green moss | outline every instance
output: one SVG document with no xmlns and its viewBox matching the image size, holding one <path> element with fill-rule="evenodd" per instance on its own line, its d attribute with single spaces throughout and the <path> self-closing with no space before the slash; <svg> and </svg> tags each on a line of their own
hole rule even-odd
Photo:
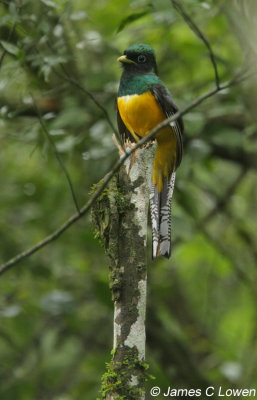
<svg viewBox="0 0 257 400">
<path fill-rule="evenodd" d="M 115 192 L 114 191 L 114 196 L 119 214 L 124 214 L 127 210 L 132 208 L 134 207 L 132 203 L 131 205 L 130 199 L 130 195 L 125 195 L 124 191 L 121 187 L 117 186 Z"/>
<path fill-rule="evenodd" d="M 102 380 L 102 384 L 101 397 L 96 400 L 102 400 L 107 398 L 108 394 L 112 395 L 115 400 L 140 400 L 140 399 L 144 393 L 144 386 L 147 379 L 149 377 L 146 371 L 149 367 L 148 364 L 139 360 L 137 355 L 137 351 L 133 349 L 127 348 L 124 350 L 125 355 L 122 361 L 115 361 L 115 351 L 112 352 L 113 358 L 111 362 L 106 364 L 107 368 L 107 372 L 103 375 Z M 132 386 L 131 381 L 132 376 L 136 376 L 138 381 L 137 385 Z"/>
<path fill-rule="evenodd" d="M 130 202 L 130 196 L 125 194 L 125 190 L 120 187 L 115 179 L 110 182 L 107 188 L 105 188 L 97 200 L 97 202 L 100 202 L 104 200 L 109 197 L 113 197 L 117 206 L 118 211 L 122 214 L 123 213 L 133 206 Z M 104 180 L 100 180 L 98 183 L 91 186 L 90 195 L 93 195 L 97 189 L 98 190 L 102 185 Z"/>
<path fill-rule="evenodd" d="M 122 273 L 118 267 L 117 269 L 118 257 L 118 242 L 120 222 L 123 215 L 135 206 L 130 202 L 130 191 L 120 185 L 119 182 L 118 176 L 115 176 L 110 182 L 107 188 L 105 188 L 95 203 L 92 208 L 92 221 L 95 228 L 94 235 L 105 249 L 107 254 L 111 260 L 110 267 L 110 288 L 112 292 L 112 296 L 113 300 L 118 300 L 120 296 Z M 102 185 L 103 181 L 101 181 L 91 187 L 91 194 L 95 193 Z M 134 257 L 136 257 L 136 253 L 135 251 Z"/>
<path fill-rule="evenodd" d="M 89 194 L 91 197 L 103 184 L 104 180 L 103 179 L 101 180 L 97 183 L 92 185 L 90 189 Z M 98 197 L 98 201 L 103 199 L 106 196 L 108 196 L 109 189 L 107 186 L 102 192 L 99 198 Z"/>
</svg>

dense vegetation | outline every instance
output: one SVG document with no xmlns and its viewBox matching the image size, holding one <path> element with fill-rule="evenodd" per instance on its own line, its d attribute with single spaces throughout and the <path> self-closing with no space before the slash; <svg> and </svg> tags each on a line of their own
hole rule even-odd
<svg viewBox="0 0 257 400">
<path fill-rule="evenodd" d="M 207 49 L 168 0 L 150 3 L 146 1 L 32 0 L 2 0 L 0 6 L 0 141 L 0 262 L 4 262 L 33 245 L 60 226 L 76 209 L 64 168 L 68 171 L 79 207 L 87 201 L 92 186 L 106 174 L 118 156 L 112 140 L 113 129 L 99 103 L 103 106 L 116 125 L 114 104 L 120 72 L 116 59 L 129 44 L 143 42 L 151 44 L 156 51 L 160 74 L 181 109 L 215 86 L 214 72 Z M 147 360 L 150 365 L 149 373 L 156 378 L 148 381 L 148 389 L 155 384 L 164 390 L 168 387 L 205 388 L 209 385 L 229 387 L 254 387 L 257 383 L 257 320 L 256 316 L 257 280 L 256 262 L 257 258 L 256 208 L 257 198 L 256 155 L 256 79 L 251 77 L 210 98 L 184 116 L 185 130 L 185 146 L 183 162 L 178 171 L 173 211 L 173 254 L 171 260 L 159 259 L 152 264 L 149 245 L 149 277 L 147 323 Z M 4 400 L 78 400 L 96 398 L 112 345 L 112 303 L 108 285 L 108 261 L 100 244 L 95 237 L 89 213 L 55 241 L 0 276 L 0 398 Z M 215 0 L 183 0 L 185 9 L 208 38 L 217 60 L 220 79 L 223 83 L 256 64 L 256 35 L 257 17 L 255 1 L 229 1 Z"/>
</svg>

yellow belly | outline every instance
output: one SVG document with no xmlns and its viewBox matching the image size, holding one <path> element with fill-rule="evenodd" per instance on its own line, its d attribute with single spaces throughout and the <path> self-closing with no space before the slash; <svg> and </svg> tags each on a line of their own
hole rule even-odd
<svg viewBox="0 0 257 400">
<path fill-rule="evenodd" d="M 133 132 L 142 137 L 146 135 L 158 124 L 166 118 L 154 97 L 149 90 L 148 92 L 140 95 L 131 95 L 120 97 L 118 99 L 118 106 L 121 118 L 131 133 Z"/>
<path fill-rule="evenodd" d="M 161 108 L 150 91 L 140 95 L 131 95 L 119 97 L 117 101 L 119 112 L 122 119 L 127 128 L 136 140 L 136 135 L 142 137 L 146 135 L 155 127 L 166 118 Z M 153 183 L 157 185 L 160 193 L 163 187 L 163 178 L 167 178 L 175 165 L 176 153 L 176 142 L 173 130 L 169 125 L 159 131 L 156 136 L 158 144 L 154 161 L 152 177 Z"/>
</svg>

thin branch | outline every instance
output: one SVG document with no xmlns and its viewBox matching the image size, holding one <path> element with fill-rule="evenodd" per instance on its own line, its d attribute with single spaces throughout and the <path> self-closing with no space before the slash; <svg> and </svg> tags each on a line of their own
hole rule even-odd
<svg viewBox="0 0 257 400">
<path fill-rule="evenodd" d="M 240 172 L 237 177 L 229 187 L 226 192 L 224 196 L 218 201 L 216 205 L 200 222 L 195 225 L 195 228 L 202 230 L 202 231 L 209 241 L 213 243 L 218 250 L 226 257 L 233 266 L 238 276 L 246 285 L 250 287 L 255 297 L 257 296 L 257 291 L 254 283 L 249 275 L 242 269 L 237 261 L 232 256 L 225 245 L 208 232 L 206 225 L 213 216 L 217 215 L 217 211 L 220 209 L 227 209 L 228 215 L 229 213 L 231 217 L 231 212 L 227 206 L 229 202 L 228 201 L 234 194 L 237 188 L 242 181 L 246 174 L 247 168 L 244 167 Z M 254 255 L 254 247 L 252 247 L 253 253 Z"/>
<path fill-rule="evenodd" d="M 86 204 L 79 211 L 79 212 L 70 217 L 61 227 L 29 249 L 19 254 L 0 266 L 0 275 L 4 274 L 8 270 L 12 267 L 39 250 L 55 240 L 60 236 L 72 225 L 88 212 L 93 204 L 101 194 L 108 184 L 112 178 L 119 169 L 124 162 L 130 155 L 134 151 L 130 151 L 116 162 L 111 172 L 106 175 L 102 180 L 102 184 L 95 192 Z"/>
<path fill-rule="evenodd" d="M 245 176 L 247 171 L 247 167 L 243 167 L 239 174 L 236 178 L 228 188 L 223 196 L 219 199 L 214 207 L 208 212 L 206 216 L 202 218 L 200 222 L 195 225 L 195 229 L 200 229 L 206 225 L 214 216 L 216 216 L 218 211 L 226 209 L 229 202 L 229 199 L 233 196 L 239 185 L 242 181 Z"/>
<path fill-rule="evenodd" d="M 124 150 L 123 144 L 117 131 L 117 130 L 113 124 L 109 115 L 106 109 L 95 97 L 92 93 L 83 86 L 76 80 L 70 77 L 69 73 L 67 72 L 65 67 L 63 63 L 60 63 L 59 65 L 63 72 L 63 74 L 59 73 L 56 68 L 52 68 L 53 72 L 62 79 L 65 80 L 74 86 L 87 95 L 100 110 L 101 110 L 110 126 L 114 133 L 118 141 Z M 47 41 L 47 44 L 52 53 L 56 53 L 49 41 Z M 67 40 L 66 43 L 67 45 Z"/>
<path fill-rule="evenodd" d="M 220 211 L 227 209 L 227 211 L 231 216 L 231 213 L 227 206 L 229 202 L 228 200 L 233 196 L 237 188 L 242 181 L 246 174 L 247 168 L 244 167 L 236 178 L 228 188 L 226 192 L 222 198 L 218 200 L 216 204 L 209 212 L 209 213 L 198 222 L 194 224 L 194 229 L 201 230 L 208 240 L 215 247 L 221 252 L 226 259 L 230 262 L 234 269 L 239 279 L 241 279 L 243 283 L 250 287 L 251 290 L 255 297 L 257 297 L 257 291 L 254 283 L 250 276 L 244 271 L 236 260 L 232 256 L 225 245 L 212 235 L 211 234 L 206 227 L 207 223 Z M 256 253 L 253 245 L 252 247 L 253 255 L 257 258 Z M 178 239 L 172 243 L 177 244 L 182 240 Z M 246 233 L 246 239 L 248 242 L 249 238 Z M 243 232 L 239 230 L 240 235 Z"/>
<path fill-rule="evenodd" d="M 69 76 L 64 67 L 61 63 L 60 65 L 64 73 L 64 75 L 59 73 L 57 70 L 53 68 L 54 73 L 57 75 L 64 80 L 65 80 L 77 88 L 88 96 L 98 108 L 102 111 L 105 116 L 105 117 L 111 128 L 115 134 L 115 135 L 118 139 L 120 142 L 119 136 L 117 130 L 113 124 L 109 115 L 107 111 L 103 105 L 97 100 L 93 94 L 78 82 Z"/>
<path fill-rule="evenodd" d="M 80 210 L 77 199 L 70 176 L 62 160 L 54 142 L 49 132 L 43 119 L 40 111 L 33 96 L 31 95 L 37 114 L 40 124 L 44 132 L 54 151 L 57 160 L 60 166 L 64 173 L 68 183 L 71 193 L 75 207 L 78 213 L 80 213 Z"/>
<path fill-rule="evenodd" d="M 241 267 L 235 258 L 228 250 L 226 245 L 221 241 L 216 238 L 212 235 L 204 228 L 202 228 L 203 233 L 204 233 L 207 238 L 218 250 L 221 253 L 231 262 L 239 279 L 247 285 L 251 290 L 255 298 L 257 297 L 257 292 L 255 283 L 251 278 Z"/>
<path fill-rule="evenodd" d="M 132 148 L 126 149 L 124 154 L 120 159 L 116 161 L 113 167 L 109 172 L 102 180 L 102 184 L 98 188 L 83 208 L 80 209 L 79 212 L 69 218 L 61 227 L 34 246 L 27 250 L 19 254 L 0 266 L 0 275 L 2 275 L 9 270 L 9 269 L 55 240 L 64 233 L 67 229 L 88 212 L 92 205 L 102 193 L 112 178 L 124 163 L 126 159 L 130 157 L 136 150 L 154 138 L 154 137 L 158 131 L 171 123 L 195 108 L 205 100 L 219 92 L 228 88 L 234 84 L 239 82 L 244 78 L 237 75 L 231 80 L 229 82 L 219 86 L 203 95 L 194 101 L 182 110 L 178 112 L 171 117 L 168 118 L 154 128 L 148 135 L 144 137 Z"/>
<path fill-rule="evenodd" d="M 0 68 L 1 68 L 4 58 L 7 53 L 8 52 L 4 49 L 1 55 L 0 60 Z"/>
<path fill-rule="evenodd" d="M 176 0 L 171 0 L 171 2 L 176 10 L 179 12 L 187 24 L 190 28 L 200 40 L 204 43 L 208 50 L 210 59 L 213 67 L 214 71 L 216 86 L 218 89 L 220 86 L 220 81 L 217 64 L 215 56 L 211 46 L 209 42 L 205 36 L 201 31 L 194 21 L 192 19 L 186 12 L 181 4 Z"/>
<path fill-rule="evenodd" d="M 3 62 L 5 57 L 8 52 L 6 49 L 3 49 L 3 53 L 1 54 L 0 61 L 0 70 L 2 66 L 2 64 Z M 10 32 L 9 33 L 7 40 L 8 41 L 10 40 L 15 30 L 16 24 L 16 23 L 15 21 L 12 27 Z"/>
</svg>

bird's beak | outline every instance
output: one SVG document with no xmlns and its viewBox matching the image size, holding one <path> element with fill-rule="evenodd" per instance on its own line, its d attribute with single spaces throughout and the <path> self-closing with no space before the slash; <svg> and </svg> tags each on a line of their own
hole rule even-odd
<svg viewBox="0 0 257 400">
<path fill-rule="evenodd" d="M 136 64 L 135 62 L 129 59 L 128 59 L 126 55 L 123 55 L 121 56 L 116 60 L 122 63 L 132 64 Z"/>
</svg>

